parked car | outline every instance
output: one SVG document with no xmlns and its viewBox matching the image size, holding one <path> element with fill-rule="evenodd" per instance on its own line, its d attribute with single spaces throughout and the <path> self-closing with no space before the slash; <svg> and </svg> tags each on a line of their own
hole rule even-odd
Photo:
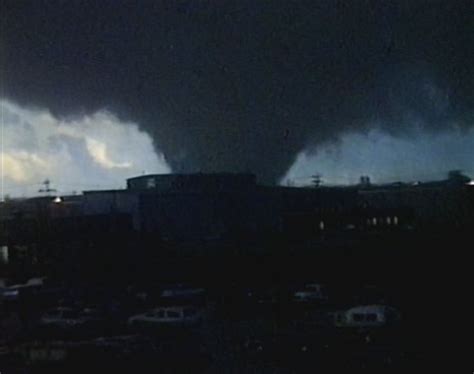
<svg viewBox="0 0 474 374">
<path fill-rule="evenodd" d="M 0 287 L 0 299 L 6 302 L 10 301 L 15 302 L 35 303 L 37 305 L 44 305 L 52 296 L 56 299 L 60 296 L 63 291 L 62 287 L 53 283 L 45 277 L 39 277 L 35 278 L 32 278 L 23 283 L 20 283 L 7 286 L 3 283 L 3 287 Z"/>
<path fill-rule="evenodd" d="M 166 306 L 164 307 L 160 307 L 150 311 L 130 317 L 128 320 L 128 324 L 133 327 L 188 327 L 198 325 L 202 320 L 203 315 L 201 310 L 192 306 Z"/>
<path fill-rule="evenodd" d="M 26 283 L 16 284 L 5 287 L 0 288 L 0 292 L 1 298 L 5 301 L 16 301 L 20 300 L 25 301 L 34 297 L 41 287 L 43 283 L 38 279 L 32 279 Z"/>
<path fill-rule="evenodd" d="M 304 288 L 295 292 L 294 295 L 294 301 L 299 302 L 305 303 L 320 302 L 327 302 L 328 298 L 325 286 L 318 284 L 306 284 Z"/>
<path fill-rule="evenodd" d="M 162 289 L 160 297 L 160 302 L 164 304 L 171 305 L 183 305 L 198 304 L 203 305 L 206 301 L 206 293 L 205 289 L 201 288 L 193 287 L 188 287 L 184 285 L 179 284 L 177 285 L 167 286 Z"/>
<path fill-rule="evenodd" d="M 44 327 L 53 327 L 63 329 L 68 329 L 82 326 L 83 327 L 89 327 L 93 325 L 98 325 L 105 322 L 104 321 L 98 310 L 90 309 L 79 309 L 64 307 L 58 307 L 45 312 L 40 319 L 40 325 Z"/>
<path fill-rule="evenodd" d="M 384 305 L 366 305 L 364 306 L 359 306 L 340 312 L 336 312 L 334 315 L 334 322 L 336 327 L 345 327 L 366 328 L 390 326 L 400 320 L 400 314 L 395 308 Z"/>
<path fill-rule="evenodd" d="M 189 288 L 181 286 L 175 286 L 175 287 L 164 289 L 161 294 L 162 297 L 190 297 L 199 295 L 203 295 L 205 291 L 203 288 Z"/>
</svg>

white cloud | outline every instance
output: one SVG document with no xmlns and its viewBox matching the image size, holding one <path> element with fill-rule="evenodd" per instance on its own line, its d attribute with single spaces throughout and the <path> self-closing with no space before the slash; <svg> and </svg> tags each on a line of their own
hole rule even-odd
<svg viewBox="0 0 474 374">
<path fill-rule="evenodd" d="M 13 196 L 34 195 L 40 187 L 40 183 L 47 178 L 51 180 L 54 187 L 63 193 L 88 189 L 119 188 L 124 186 L 126 178 L 143 173 L 169 173 L 170 169 L 162 154 L 156 153 L 150 136 L 133 123 L 120 121 L 112 112 L 100 111 L 71 120 L 63 120 L 52 115 L 47 109 L 22 107 L 10 101 L 0 99 L 0 108 L 2 115 L 3 136 L 2 143 L 4 193 Z"/>
<path fill-rule="evenodd" d="M 133 165 L 129 162 L 123 162 L 121 163 L 115 162 L 109 158 L 107 150 L 107 144 L 91 138 L 86 138 L 86 146 L 90 154 L 93 158 L 95 162 L 99 163 L 101 166 L 109 169 L 118 168 L 129 168 Z"/>
<path fill-rule="evenodd" d="M 28 182 L 30 175 L 34 174 L 36 170 L 40 169 L 43 170 L 47 170 L 49 166 L 45 160 L 41 159 L 38 155 L 22 151 L 15 151 L 10 153 L 6 152 L 3 159 L 4 177 L 8 178 L 17 183 Z"/>
<path fill-rule="evenodd" d="M 306 185 L 311 184 L 311 175 L 320 174 L 324 183 L 330 184 L 357 184 L 361 175 L 369 175 L 372 181 L 378 183 L 398 181 L 423 181 L 441 179 L 446 178 L 448 170 L 459 169 L 474 177 L 474 129 L 462 130 L 453 128 L 442 132 L 431 133 L 418 129 L 401 137 L 396 137 L 377 129 L 373 129 L 367 133 L 350 133 L 342 136 L 337 143 L 323 145 L 314 153 L 305 150 L 299 153 L 296 160 L 282 179 L 280 184 Z"/>
</svg>

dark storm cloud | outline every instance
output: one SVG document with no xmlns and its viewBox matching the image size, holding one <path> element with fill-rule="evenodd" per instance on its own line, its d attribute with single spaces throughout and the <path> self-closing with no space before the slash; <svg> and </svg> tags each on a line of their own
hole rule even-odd
<svg viewBox="0 0 474 374">
<path fill-rule="evenodd" d="M 413 123 L 432 131 L 449 126 L 464 126 L 472 124 L 473 91 L 472 56 L 472 2 L 468 1 L 287 1 L 40 1 L 2 0 L 3 43 L 2 60 L 5 96 L 22 104 L 33 104 L 50 108 L 54 113 L 67 116 L 104 108 L 136 122 L 153 135 L 157 146 L 175 171 L 253 170 L 264 181 L 276 181 L 289 168 L 299 151 L 330 141 L 349 131 L 367 130 L 373 123 L 391 133 L 400 134 Z"/>
</svg>

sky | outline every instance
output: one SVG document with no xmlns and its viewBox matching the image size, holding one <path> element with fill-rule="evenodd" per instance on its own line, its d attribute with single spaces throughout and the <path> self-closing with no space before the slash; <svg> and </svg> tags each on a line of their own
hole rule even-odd
<svg viewBox="0 0 474 374">
<path fill-rule="evenodd" d="M 55 183 L 85 184 L 123 186 L 123 177 L 144 172 L 254 172 L 261 183 L 272 184 L 303 180 L 316 173 L 322 174 L 328 183 L 349 183 L 368 173 L 374 181 L 442 178 L 451 168 L 472 172 L 473 77 L 472 67 L 474 38 L 472 24 L 473 2 L 468 0 L 352 1 L 175 0 L 171 1 L 1 0 L 0 99 L 10 121 L 4 120 L 4 183 L 14 189 L 49 178 Z M 12 121 L 11 111 L 28 120 Z"/>
<path fill-rule="evenodd" d="M 474 129 L 453 129 L 428 133 L 424 131 L 415 129 L 404 136 L 393 136 L 374 127 L 366 133 L 355 132 L 346 134 L 336 142 L 332 142 L 322 146 L 315 152 L 302 151 L 298 155 L 295 162 L 280 181 L 283 186 L 307 186 L 313 184 L 314 176 L 318 175 L 322 185 L 345 185 L 360 183 L 360 176 L 369 176 L 371 182 L 376 184 L 402 182 L 412 183 L 446 179 L 450 170 L 460 170 L 466 175 L 474 177 L 473 153 L 474 147 Z"/>
<path fill-rule="evenodd" d="M 3 153 L 3 194 L 12 197 L 26 197 L 38 195 L 38 190 L 46 188 L 42 183 L 48 178 L 51 183 L 50 188 L 55 189 L 57 195 L 79 193 L 85 190 L 117 188 L 124 188 L 126 178 L 146 173 L 169 173 L 170 169 L 162 155 L 158 155 L 154 149 L 151 137 L 140 130 L 136 124 L 119 121 L 111 112 L 99 111 L 91 114 L 68 119 L 59 119 L 43 108 L 24 108 L 5 100 L 0 100 L 0 111 L 3 124 Z"/>
</svg>

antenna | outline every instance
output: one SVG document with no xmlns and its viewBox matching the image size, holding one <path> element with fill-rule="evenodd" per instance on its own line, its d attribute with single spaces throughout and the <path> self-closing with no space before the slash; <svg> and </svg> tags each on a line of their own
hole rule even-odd
<svg viewBox="0 0 474 374">
<path fill-rule="evenodd" d="M 45 187 L 38 190 L 39 193 L 44 193 L 48 196 L 49 196 L 51 192 L 57 192 L 57 190 L 55 189 L 50 188 L 50 185 L 51 183 L 49 179 L 47 179 L 41 184 Z"/>
</svg>

